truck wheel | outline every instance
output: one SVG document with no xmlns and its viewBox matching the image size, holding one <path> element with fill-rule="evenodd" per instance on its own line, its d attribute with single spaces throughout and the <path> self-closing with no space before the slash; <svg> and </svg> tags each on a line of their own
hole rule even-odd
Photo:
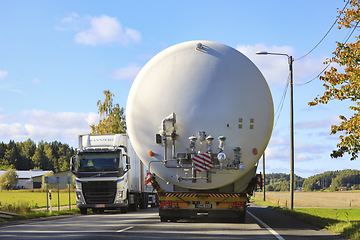
<svg viewBox="0 0 360 240">
<path fill-rule="evenodd" d="M 121 213 L 127 213 L 128 212 L 128 208 L 126 207 L 121 207 L 120 210 Z"/>
<path fill-rule="evenodd" d="M 170 222 L 177 222 L 177 219 L 175 218 L 170 218 Z"/>
<path fill-rule="evenodd" d="M 80 208 L 80 211 L 81 215 L 86 215 L 87 213 L 87 208 Z"/>
</svg>

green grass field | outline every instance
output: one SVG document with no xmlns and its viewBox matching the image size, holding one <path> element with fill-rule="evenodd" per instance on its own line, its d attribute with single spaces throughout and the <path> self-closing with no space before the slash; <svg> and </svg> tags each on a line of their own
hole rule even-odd
<svg viewBox="0 0 360 240">
<path fill-rule="evenodd" d="M 32 192 L 28 190 L 12 190 L 8 191 L 0 191 L 0 199 L 1 205 L 5 205 L 9 204 L 16 205 L 23 204 L 28 205 L 32 208 L 39 208 L 47 206 L 47 199 L 46 192 Z M 69 192 L 60 192 L 59 194 L 60 206 L 64 206 L 69 205 Z M 58 195 L 57 190 L 52 190 L 52 206 L 58 206 Z M 75 192 L 70 192 L 70 196 L 71 204 L 76 204 L 76 199 Z"/>
<path fill-rule="evenodd" d="M 336 207 L 353 207 L 360 207 L 360 190 L 352 191 L 322 192 L 312 192 L 294 191 L 294 207 L 327 207 L 331 208 Z M 290 205 L 290 192 L 266 192 L 266 202 L 270 202 L 276 205 L 285 207 Z M 263 200 L 263 193 L 256 192 L 255 197 Z"/>
<path fill-rule="evenodd" d="M 355 192 L 348 192 L 344 193 L 338 192 L 334 193 L 324 192 L 303 192 L 295 197 L 295 206 L 304 205 L 311 206 L 314 208 L 295 208 L 291 210 L 287 208 L 282 208 L 290 201 L 283 200 L 289 196 L 290 192 L 285 192 L 268 194 L 270 202 L 266 202 L 262 201 L 262 196 L 259 194 L 251 199 L 254 204 L 270 206 L 273 210 L 283 214 L 289 215 L 303 222 L 305 222 L 322 229 L 328 230 L 335 233 L 339 233 L 343 237 L 349 239 L 360 239 L 360 208 L 352 206 L 351 209 L 347 204 L 351 200 L 355 202 L 359 201 L 359 191 Z M 329 204 L 333 205 L 337 202 L 340 206 L 328 207 Z M 296 203 L 296 199 L 301 199 L 301 203 Z"/>
</svg>

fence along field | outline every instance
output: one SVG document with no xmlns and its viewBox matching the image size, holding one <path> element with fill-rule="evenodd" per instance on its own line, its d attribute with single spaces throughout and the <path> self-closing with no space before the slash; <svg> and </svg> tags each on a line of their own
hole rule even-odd
<svg viewBox="0 0 360 240">
<path fill-rule="evenodd" d="M 40 191 L 34 192 L 27 190 L 11 190 L 9 191 L 0 191 L 0 199 L 1 205 L 11 204 L 14 205 L 24 204 L 30 206 L 31 208 L 42 207 L 47 207 L 47 196 L 45 191 Z M 65 206 L 69 205 L 69 195 L 68 190 L 64 189 L 65 190 L 60 190 L 60 205 Z M 57 206 L 58 200 L 58 194 L 56 189 L 52 189 L 52 206 Z M 70 194 L 71 204 L 76 204 L 76 198 L 75 193 L 73 190 Z"/>
<path fill-rule="evenodd" d="M 296 191 L 294 194 L 294 207 L 330 207 L 328 208 L 337 207 L 360 207 L 360 191 L 350 191 L 328 192 L 308 192 Z M 266 201 L 277 205 L 286 207 L 290 205 L 290 192 L 265 192 Z M 255 197 L 262 200 L 263 198 L 263 192 L 256 192 Z"/>
</svg>

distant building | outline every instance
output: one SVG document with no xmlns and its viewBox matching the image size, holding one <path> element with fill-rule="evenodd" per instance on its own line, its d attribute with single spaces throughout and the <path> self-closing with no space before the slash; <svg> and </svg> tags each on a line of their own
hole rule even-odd
<svg viewBox="0 0 360 240">
<path fill-rule="evenodd" d="M 70 170 L 66 171 L 63 171 L 55 173 L 54 173 L 53 177 L 70 177 L 70 181 L 73 182 L 74 182 L 74 177 Z M 59 189 L 68 189 L 69 185 L 67 184 L 59 184 Z"/>
<path fill-rule="evenodd" d="M 18 175 L 18 183 L 15 188 L 16 189 L 32 189 L 41 188 L 42 180 L 42 178 L 45 174 L 50 173 L 54 173 L 51 171 L 35 170 L 29 171 L 25 171 L 15 170 L 15 171 Z M 0 172 L 0 176 L 7 171 L 5 170 L 1 170 Z"/>
</svg>

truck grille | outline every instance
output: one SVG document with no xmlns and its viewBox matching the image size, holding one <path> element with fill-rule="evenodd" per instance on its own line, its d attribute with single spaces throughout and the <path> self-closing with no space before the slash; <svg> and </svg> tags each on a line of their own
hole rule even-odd
<svg viewBox="0 0 360 240">
<path fill-rule="evenodd" d="M 82 188 L 85 199 L 87 204 L 96 204 L 101 203 L 106 204 L 110 204 L 114 203 L 115 196 L 117 188 L 117 186 L 116 181 L 96 181 L 94 182 L 91 181 L 87 182 L 82 182 Z"/>
</svg>

